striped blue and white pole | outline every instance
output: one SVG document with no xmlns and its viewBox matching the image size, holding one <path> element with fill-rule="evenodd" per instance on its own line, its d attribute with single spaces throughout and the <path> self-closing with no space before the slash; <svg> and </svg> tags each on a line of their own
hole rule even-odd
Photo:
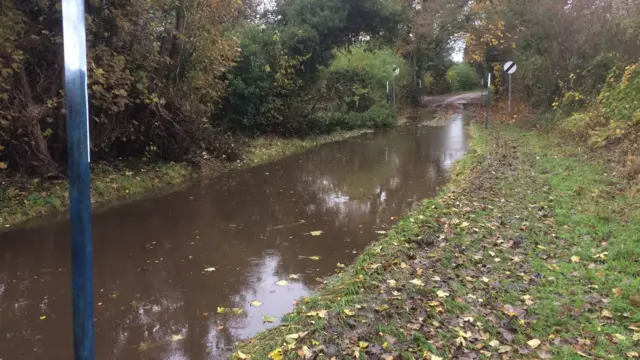
<svg viewBox="0 0 640 360">
<path fill-rule="evenodd" d="M 71 251 L 72 273 L 74 360 L 94 360 L 93 289 L 92 229 L 91 223 L 89 130 L 88 113 L 86 44 L 84 0 L 62 0 L 65 72 L 65 88 L 68 146 L 68 161 L 70 192 Z"/>
</svg>

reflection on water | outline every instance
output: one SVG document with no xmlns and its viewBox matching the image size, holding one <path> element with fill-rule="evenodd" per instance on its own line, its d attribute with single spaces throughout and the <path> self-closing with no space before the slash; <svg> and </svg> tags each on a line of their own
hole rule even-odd
<svg viewBox="0 0 640 360">
<path fill-rule="evenodd" d="M 317 283 L 316 278 L 333 273 L 338 262 L 348 263 L 376 236 L 374 231 L 386 228 L 417 201 L 433 194 L 442 183 L 445 170 L 466 151 L 466 137 L 462 115 L 443 127 L 406 126 L 387 132 L 371 134 L 328 145 L 273 163 L 228 174 L 172 194 L 115 207 L 94 216 L 96 354 L 98 359 L 215 359 L 224 357 L 233 343 L 279 323 L 263 323 L 263 316 L 279 317 L 291 310 L 295 300 L 307 294 Z M 37 359 L 70 358 L 72 349 L 69 255 L 69 230 L 66 222 L 57 222 L 29 229 L 17 229 L 0 235 L 0 359 Z M 217 313 L 219 308 L 243 308 L 242 313 Z M 263 302 L 261 307 L 250 307 L 252 300 Z M 278 280 L 288 280 L 287 286 L 275 285 Z M 323 231 L 319 236 L 311 236 L 310 231 Z"/>
</svg>

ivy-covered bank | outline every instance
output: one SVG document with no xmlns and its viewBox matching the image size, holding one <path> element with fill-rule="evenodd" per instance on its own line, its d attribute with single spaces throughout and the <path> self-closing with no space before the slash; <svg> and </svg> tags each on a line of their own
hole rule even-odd
<svg viewBox="0 0 640 360">
<path fill-rule="evenodd" d="M 257 165 L 299 152 L 321 144 L 348 138 L 371 130 L 354 130 L 301 139 L 295 138 L 285 139 L 277 137 L 263 137 L 250 140 L 243 160 L 235 162 L 225 162 L 214 160 L 204 160 L 197 166 L 185 163 L 156 163 L 147 165 L 137 162 L 130 164 L 97 163 L 92 165 L 92 200 L 94 204 L 102 204 L 124 200 L 130 201 L 151 192 L 174 191 L 175 186 L 201 176 L 211 176 L 229 170 Z M 44 181 L 35 178 L 19 177 L 4 177 L 0 172 L 0 227 L 6 228 L 31 218 L 68 208 L 68 180 Z"/>
<path fill-rule="evenodd" d="M 293 312 L 285 317 L 286 324 L 266 331 L 241 344 L 231 357 L 237 359 L 432 359 L 455 358 L 459 359 L 538 358 L 546 359 L 637 358 L 640 345 L 640 236 L 640 205 L 626 180 L 612 176 L 604 154 L 588 155 L 558 139 L 515 127 L 495 126 L 488 132 L 475 128 L 474 151 L 456 165 L 452 182 L 437 198 L 425 201 L 421 207 L 403 219 L 394 229 L 369 246 L 359 258 L 343 272 L 333 277 L 313 296 L 301 300 Z"/>
</svg>

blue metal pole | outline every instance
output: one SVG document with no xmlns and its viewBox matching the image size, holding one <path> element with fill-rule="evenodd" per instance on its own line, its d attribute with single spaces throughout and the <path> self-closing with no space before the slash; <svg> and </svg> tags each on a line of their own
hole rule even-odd
<svg viewBox="0 0 640 360">
<path fill-rule="evenodd" d="M 94 360 L 93 290 L 93 274 L 91 212 L 90 187 L 91 187 L 90 172 L 89 134 L 87 84 L 86 44 L 84 0 L 62 0 L 65 71 L 65 87 L 68 143 L 68 159 L 70 191 L 72 283 L 73 305 L 74 360 Z"/>
</svg>

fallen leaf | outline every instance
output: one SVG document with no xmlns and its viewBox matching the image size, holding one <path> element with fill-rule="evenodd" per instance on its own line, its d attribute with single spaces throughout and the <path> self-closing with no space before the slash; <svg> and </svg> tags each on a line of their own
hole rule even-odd
<svg viewBox="0 0 640 360">
<path fill-rule="evenodd" d="M 391 280 L 387 280 L 387 282 L 391 287 L 395 287 L 397 283 L 396 280 L 390 279 Z"/>
<path fill-rule="evenodd" d="M 613 336 L 620 340 L 626 340 L 626 337 L 620 334 L 616 334 L 618 333 L 614 334 L 613 335 Z"/>
<path fill-rule="evenodd" d="M 216 268 L 214 267 L 208 267 L 210 268 L 205 268 L 204 271 L 207 272 L 211 272 L 216 270 Z"/>
<path fill-rule="evenodd" d="M 630 296 L 629 297 L 629 301 L 632 306 L 636 307 L 640 307 L 640 294 L 634 294 Z"/>
<path fill-rule="evenodd" d="M 280 280 L 275 283 L 275 284 L 279 286 L 286 286 L 288 285 L 288 281 L 284 280 Z"/>
<path fill-rule="evenodd" d="M 328 312 L 327 310 L 321 310 L 317 311 L 312 311 L 305 314 L 305 315 L 310 316 L 319 316 L 317 317 L 325 318 Z"/>
<path fill-rule="evenodd" d="M 298 274 L 291 274 L 290 276 L 289 274 L 289 279 L 299 279 L 300 277 L 300 275 Z"/>
<path fill-rule="evenodd" d="M 489 345 L 495 348 L 497 348 L 500 344 L 500 342 L 496 340 L 491 340 L 489 343 Z"/>
<path fill-rule="evenodd" d="M 623 289 L 618 287 L 617 288 L 613 288 L 612 291 L 615 297 L 618 298 L 622 295 Z"/>
<path fill-rule="evenodd" d="M 337 267 L 342 268 L 346 267 L 345 266 L 345 265 L 341 263 L 337 263 Z"/>
<path fill-rule="evenodd" d="M 634 351 L 631 351 L 626 353 L 626 356 L 630 358 L 639 358 L 640 356 L 640 354 L 638 352 Z"/>
<path fill-rule="evenodd" d="M 230 311 L 230 309 L 228 308 L 221 307 L 217 307 L 217 313 L 226 313 Z"/>
<path fill-rule="evenodd" d="M 276 319 L 276 317 L 272 316 L 267 316 L 263 315 L 262 320 L 263 318 L 263 323 L 273 323 Z"/>
<path fill-rule="evenodd" d="M 274 350 L 268 354 L 269 359 L 276 360 L 282 360 L 283 358 L 283 350 L 280 348 Z"/>
<path fill-rule="evenodd" d="M 498 348 L 498 353 L 503 353 L 508 352 L 512 350 L 512 347 L 507 345 L 500 345 Z"/>
<path fill-rule="evenodd" d="M 609 318 L 613 318 L 613 314 L 609 311 L 605 309 L 603 309 L 601 313 L 601 316 L 604 317 Z"/>
<path fill-rule="evenodd" d="M 299 334 L 297 333 L 293 333 L 295 334 L 290 334 L 285 336 L 285 340 L 289 343 L 291 344 L 295 343 L 298 338 L 299 338 Z"/>
<path fill-rule="evenodd" d="M 354 316 L 355 314 L 354 312 L 348 309 L 344 309 L 343 311 L 345 315 L 346 314 L 348 316 Z"/>
<path fill-rule="evenodd" d="M 304 346 L 298 350 L 298 354 L 301 358 L 306 359 L 311 359 L 313 356 L 313 352 L 306 346 Z"/>
<path fill-rule="evenodd" d="M 447 297 L 448 295 L 449 297 L 449 293 L 445 291 L 441 290 L 438 290 L 436 293 L 438 297 L 443 298 Z"/>
<path fill-rule="evenodd" d="M 251 301 L 250 304 L 252 307 L 260 307 L 263 303 L 259 301 L 255 300 L 253 301 Z"/>
<path fill-rule="evenodd" d="M 46 316 L 40 316 L 40 320 L 42 320 L 46 319 Z"/>
<path fill-rule="evenodd" d="M 573 255 L 575 256 L 571 256 L 571 262 L 576 263 L 580 262 L 580 258 L 581 257 L 577 256 Z"/>
<path fill-rule="evenodd" d="M 369 343 L 364 341 L 360 341 L 359 344 L 360 349 L 367 349 L 369 347 Z"/>
<path fill-rule="evenodd" d="M 388 232 L 381 230 L 377 230 L 379 231 L 375 231 L 376 233 L 381 234 L 385 234 Z"/>
<path fill-rule="evenodd" d="M 537 348 L 540 344 L 542 342 L 538 339 L 534 339 L 527 341 L 527 344 L 533 349 Z"/>
<path fill-rule="evenodd" d="M 240 351 L 239 350 L 236 354 L 236 356 L 240 359 L 247 359 L 251 358 L 249 356 L 245 354 Z"/>
<path fill-rule="evenodd" d="M 320 258 L 320 256 L 310 256 L 309 259 L 316 261 L 318 261 Z"/>
<path fill-rule="evenodd" d="M 322 234 L 324 232 L 320 230 L 316 230 L 318 231 L 312 231 L 309 233 L 313 236 L 318 236 Z"/>
<path fill-rule="evenodd" d="M 6 163 L 2 162 L 0 162 L 0 169 L 6 169 L 7 167 Z"/>
<path fill-rule="evenodd" d="M 425 285 L 423 281 L 419 279 L 414 279 L 408 282 L 410 282 L 411 283 L 418 286 L 423 286 Z"/>
<path fill-rule="evenodd" d="M 232 308 L 231 310 L 234 314 L 239 315 L 243 313 L 245 311 L 241 308 Z"/>
<path fill-rule="evenodd" d="M 178 334 L 176 335 L 172 335 L 170 340 L 176 342 L 174 341 L 178 341 L 185 338 L 184 337 L 182 334 Z"/>
</svg>

